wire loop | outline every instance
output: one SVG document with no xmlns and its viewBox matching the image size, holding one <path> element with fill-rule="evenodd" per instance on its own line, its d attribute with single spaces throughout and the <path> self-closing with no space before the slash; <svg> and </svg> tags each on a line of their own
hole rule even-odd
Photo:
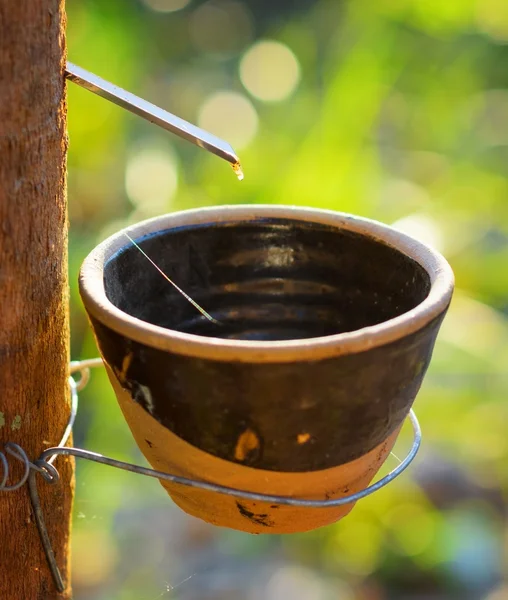
<svg viewBox="0 0 508 600">
<path fill-rule="evenodd" d="M 50 463 L 43 459 L 37 459 L 34 464 L 34 468 L 40 472 L 43 479 L 48 483 L 52 484 L 56 483 L 60 480 L 60 476 L 58 470 Z"/>
<path fill-rule="evenodd" d="M 27 455 L 23 448 L 17 444 L 12 442 L 7 442 L 4 447 L 4 452 L 0 452 L 0 461 L 2 465 L 3 474 L 2 479 L 0 482 L 0 491 L 14 491 L 22 487 L 27 481 L 30 473 L 30 469 L 35 467 L 29 460 Z M 10 469 L 6 454 L 8 454 L 23 463 L 24 471 L 19 481 L 11 485 L 7 485 L 10 473 Z"/>
</svg>

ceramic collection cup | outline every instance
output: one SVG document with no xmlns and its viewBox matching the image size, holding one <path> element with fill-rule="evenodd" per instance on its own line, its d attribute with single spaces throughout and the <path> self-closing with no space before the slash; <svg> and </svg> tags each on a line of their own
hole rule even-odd
<svg viewBox="0 0 508 600">
<path fill-rule="evenodd" d="M 430 361 L 436 337 L 453 292 L 453 273 L 443 257 L 427 246 L 381 223 L 332 211 L 275 205 L 247 205 L 206 208 L 169 214 L 133 225 L 105 240 L 88 255 L 80 272 L 80 291 L 116 396 L 138 446 L 155 469 L 248 491 L 310 499 L 340 498 L 365 488 L 383 464 L 414 401 Z M 330 508 L 306 508 L 246 500 L 163 481 L 163 485 L 182 510 L 211 523 L 253 533 L 287 533 L 305 531 L 337 521 L 351 510 L 352 504 Z M 210 320 L 173 287 L 124 234 L 124 230 L 169 278 L 214 318 Z"/>
</svg>

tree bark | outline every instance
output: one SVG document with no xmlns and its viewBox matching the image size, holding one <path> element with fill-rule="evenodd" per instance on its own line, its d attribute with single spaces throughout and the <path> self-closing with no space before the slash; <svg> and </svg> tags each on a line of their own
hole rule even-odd
<svg viewBox="0 0 508 600">
<path fill-rule="evenodd" d="M 23 447 L 31 459 L 37 458 L 43 449 L 58 444 L 69 415 L 69 395 L 67 386 L 68 358 L 67 208 L 66 201 L 66 105 L 64 71 L 65 61 L 65 12 L 63 0 L 0 0 L 0 452 L 5 442 L 12 441 Z M 70 590 L 61 595 L 57 593 L 47 565 L 30 507 L 27 486 L 13 492 L 0 491 L 0 598 L 7 600 L 48 600 L 70 597 Z M 62 481 L 52 486 L 39 479 L 38 484 L 49 533 L 64 580 L 69 581 L 69 532 L 73 490 L 73 462 L 60 456 L 55 463 Z M 9 458 L 11 469 L 10 483 L 14 483 L 22 472 L 20 463 Z"/>
</svg>

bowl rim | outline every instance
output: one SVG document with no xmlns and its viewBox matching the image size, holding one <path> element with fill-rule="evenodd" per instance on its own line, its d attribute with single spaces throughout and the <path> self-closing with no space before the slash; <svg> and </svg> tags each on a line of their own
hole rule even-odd
<svg viewBox="0 0 508 600">
<path fill-rule="evenodd" d="M 125 227 L 96 246 L 83 261 L 79 276 L 79 289 L 86 311 L 94 318 L 114 331 L 142 344 L 165 351 L 211 360 L 256 363 L 272 363 L 321 360 L 346 354 L 357 353 L 393 342 L 421 329 L 445 312 L 450 302 L 454 286 L 454 276 L 451 267 L 441 254 L 423 243 L 385 224 L 366 218 L 330 210 L 284 205 L 251 204 L 247 205 L 224 205 L 186 210 L 162 215 Z M 429 276 L 431 285 L 428 296 L 414 308 L 396 317 L 379 324 L 344 333 L 297 340 L 261 341 L 235 340 L 201 336 L 163 328 L 132 316 L 116 307 L 106 296 L 103 279 L 104 264 L 118 251 L 129 244 L 124 233 L 135 239 L 171 228 L 198 224 L 236 222 L 263 218 L 282 218 L 325 225 L 362 234 L 401 252 L 422 266 Z"/>
</svg>

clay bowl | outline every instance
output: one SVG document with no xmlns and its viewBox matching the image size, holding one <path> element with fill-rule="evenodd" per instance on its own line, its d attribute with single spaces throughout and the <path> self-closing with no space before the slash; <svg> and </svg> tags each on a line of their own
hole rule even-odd
<svg viewBox="0 0 508 600">
<path fill-rule="evenodd" d="M 413 403 L 428 366 L 438 331 L 453 291 L 453 272 L 442 256 L 417 241 L 378 222 L 329 211 L 280 206 L 247 205 L 198 209 L 163 216 L 131 226 L 126 231 L 171 279 L 220 323 L 209 322 L 163 278 L 121 231 L 106 240 L 85 259 L 80 276 L 80 291 L 118 401 L 139 447 L 154 469 L 253 492 L 313 499 L 339 498 L 365 488 L 384 462 Z M 249 501 L 163 481 L 174 501 L 185 511 L 214 524 L 255 533 L 285 533 L 309 530 L 338 520 L 351 510 L 352 504 L 331 508 L 304 508 Z"/>
</svg>

